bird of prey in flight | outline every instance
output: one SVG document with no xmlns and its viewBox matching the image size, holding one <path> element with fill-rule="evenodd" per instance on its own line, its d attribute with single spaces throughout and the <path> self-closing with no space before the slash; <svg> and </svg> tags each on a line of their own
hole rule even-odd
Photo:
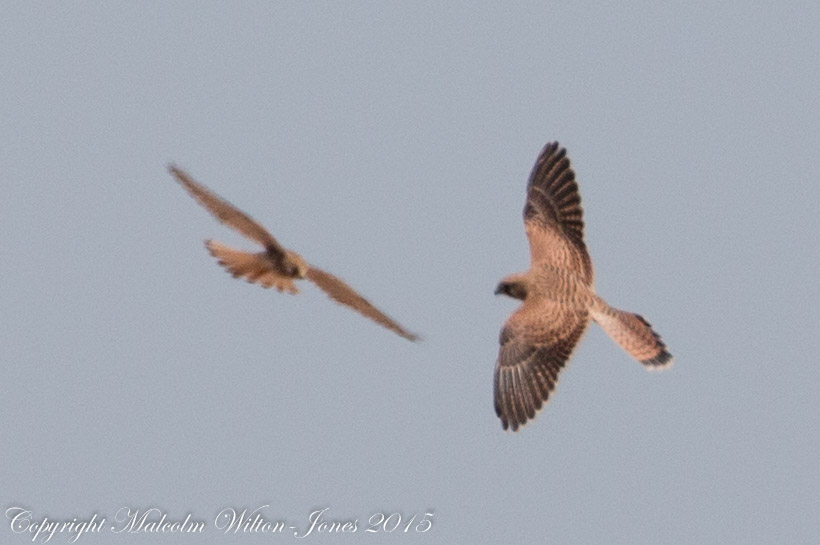
<svg viewBox="0 0 820 545">
<path fill-rule="evenodd" d="M 266 288 L 275 287 L 279 292 L 299 293 L 294 281 L 306 278 L 315 284 L 336 302 L 350 307 L 379 324 L 412 341 L 419 340 L 416 335 L 406 330 L 379 310 L 340 279 L 307 263 L 300 255 L 281 246 L 267 230 L 249 216 L 202 185 L 193 180 L 188 174 L 174 165 L 169 165 L 169 171 L 192 196 L 218 220 L 263 247 L 264 251 L 254 253 L 237 250 L 212 240 L 206 240 L 205 245 L 213 257 L 236 278 L 243 277 L 249 282 L 259 284 Z"/>
<path fill-rule="evenodd" d="M 530 248 L 531 262 L 529 271 L 504 277 L 494 293 L 507 295 L 523 302 L 507 320 L 500 333 L 500 347 L 494 375 L 494 406 L 503 428 L 515 431 L 535 416 L 556 386 L 558 376 L 591 319 L 599 324 L 607 334 L 629 354 L 649 369 L 668 367 L 672 362 L 671 354 L 647 321 L 639 315 L 610 307 L 594 290 L 592 264 L 583 239 L 583 220 L 577 183 L 565 149 L 553 142 L 546 145 L 537 160 L 529 179 L 523 217 Z"/>
</svg>

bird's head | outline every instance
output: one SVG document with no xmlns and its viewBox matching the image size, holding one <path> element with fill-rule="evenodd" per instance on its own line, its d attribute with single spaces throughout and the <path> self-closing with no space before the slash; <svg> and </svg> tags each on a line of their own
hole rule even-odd
<svg viewBox="0 0 820 545">
<path fill-rule="evenodd" d="M 305 260 L 298 254 L 287 250 L 285 261 L 283 265 L 285 273 L 293 277 L 303 279 L 307 274 L 309 267 Z"/>
<path fill-rule="evenodd" d="M 527 296 L 527 286 L 524 278 L 520 275 L 512 275 L 502 279 L 496 288 L 495 293 L 496 295 L 503 294 L 515 299 L 524 300 Z"/>
</svg>

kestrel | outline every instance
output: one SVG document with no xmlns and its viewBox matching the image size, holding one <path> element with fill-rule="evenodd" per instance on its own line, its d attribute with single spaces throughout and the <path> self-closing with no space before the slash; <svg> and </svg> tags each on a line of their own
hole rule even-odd
<svg viewBox="0 0 820 545">
<path fill-rule="evenodd" d="M 169 171 L 188 192 L 219 221 L 264 247 L 264 251 L 256 253 L 237 250 L 212 240 L 205 240 L 205 246 L 214 258 L 236 278 L 243 277 L 249 282 L 259 284 L 266 288 L 275 287 L 279 292 L 299 293 L 294 281 L 307 278 L 338 303 L 348 306 L 379 324 L 412 341 L 418 340 L 417 335 L 409 332 L 379 310 L 340 279 L 307 263 L 300 255 L 281 246 L 267 230 L 249 216 L 202 185 L 196 182 L 186 173 L 173 165 L 169 165 Z"/>
<path fill-rule="evenodd" d="M 565 149 L 554 142 L 545 145 L 533 169 L 527 187 L 527 198 L 523 214 L 531 255 L 531 265 L 527 272 L 511 275 L 501 280 L 495 292 L 522 300 L 522 304 L 507 320 L 500 333 L 500 347 L 494 375 L 494 406 L 503 428 L 515 431 L 536 415 L 555 387 L 559 373 L 567 361 L 591 319 L 599 324 L 607 334 L 629 354 L 651 370 L 670 366 L 672 358 L 659 336 L 642 316 L 612 308 L 594 292 L 592 264 L 583 239 L 583 222 L 577 183 Z"/>
</svg>

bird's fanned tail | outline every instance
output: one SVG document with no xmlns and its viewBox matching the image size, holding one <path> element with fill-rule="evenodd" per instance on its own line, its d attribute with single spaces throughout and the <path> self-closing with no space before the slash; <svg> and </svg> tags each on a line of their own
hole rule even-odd
<svg viewBox="0 0 820 545">
<path fill-rule="evenodd" d="M 298 293 L 298 289 L 290 278 L 277 274 L 265 252 L 254 253 L 237 250 L 212 240 L 206 240 L 205 245 L 208 250 L 218 261 L 222 266 L 236 278 L 244 277 L 248 282 L 259 284 L 266 288 L 274 287 L 281 292 L 286 291 L 292 294 Z"/>
<path fill-rule="evenodd" d="M 592 319 L 597 322 L 608 335 L 631 356 L 643 364 L 649 369 L 660 369 L 670 366 L 673 362 L 673 358 L 660 336 L 641 315 L 616 309 L 607 305 L 600 298 L 591 310 Z"/>
</svg>

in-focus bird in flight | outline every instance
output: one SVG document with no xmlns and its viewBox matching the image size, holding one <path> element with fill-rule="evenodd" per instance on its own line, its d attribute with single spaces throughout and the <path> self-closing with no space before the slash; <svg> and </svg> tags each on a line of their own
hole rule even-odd
<svg viewBox="0 0 820 545">
<path fill-rule="evenodd" d="M 523 273 L 507 276 L 499 282 L 496 292 L 524 301 L 507 320 L 500 333 L 500 347 L 494 375 L 494 406 L 503 428 L 515 431 L 536 415 L 555 387 L 559 373 L 567 361 L 591 319 L 599 324 L 607 334 L 629 354 L 650 369 L 664 368 L 672 364 L 672 355 L 647 321 L 639 315 L 610 307 L 594 290 L 592 265 L 583 238 L 583 220 L 577 183 L 565 149 L 553 142 L 546 145 L 539 156 L 529 179 L 523 217 L 531 255 L 530 269 Z"/>
<path fill-rule="evenodd" d="M 401 336 L 412 341 L 418 340 L 418 336 L 409 332 L 379 310 L 340 279 L 307 263 L 300 255 L 281 246 L 267 230 L 249 216 L 202 185 L 193 180 L 188 174 L 174 165 L 169 165 L 169 171 L 190 194 L 217 219 L 249 239 L 262 245 L 264 251 L 256 253 L 237 250 L 212 240 L 206 240 L 205 245 L 213 257 L 236 278 L 243 277 L 249 282 L 257 283 L 266 288 L 274 287 L 281 292 L 286 291 L 291 294 L 299 293 L 294 281 L 305 278 L 313 282 L 331 298 L 341 304 L 346 305 Z"/>
</svg>

